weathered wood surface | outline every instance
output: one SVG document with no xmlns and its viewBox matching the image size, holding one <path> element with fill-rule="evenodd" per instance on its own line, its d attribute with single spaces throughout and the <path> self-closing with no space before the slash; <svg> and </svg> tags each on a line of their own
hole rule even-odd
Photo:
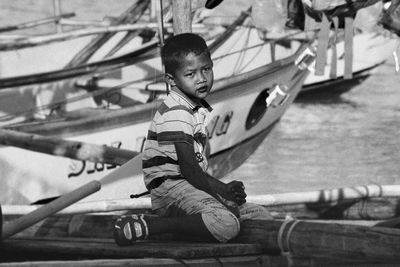
<svg viewBox="0 0 400 267">
<path fill-rule="evenodd" d="M 204 267 L 208 266 L 213 267 L 220 266 L 229 267 L 227 266 L 244 267 L 250 266 L 269 267 L 281 267 L 294 266 L 298 267 L 321 266 L 349 266 L 356 267 L 360 266 L 367 267 L 375 267 L 379 266 L 390 267 L 396 267 L 399 265 L 397 264 L 356 262 L 345 262 L 331 261 L 324 259 L 313 259 L 301 258 L 289 259 L 283 256 L 274 256 L 261 254 L 261 255 L 238 256 L 232 257 L 220 257 L 193 259 L 150 258 L 140 259 L 103 259 L 81 260 L 30 261 L 26 262 L 14 262 L 0 263 L 0 267 L 12 267 L 16 266 L 21 267 L 45 267 L 49 266 L 66 267 L 92 267 L 131 266 L 135 267 L 139 266 L 154 267 L 180 267 L 184 266 L 199 267 Z"/>
<path fill-rule="evenodd" d="M 171 258 L 175 259 L 186 258 L 200 258 L 230 256 L 251 255 L 263 253 L 260 244 L 247 244 L 229 243 L 225 244 L 211 243 L 166 242 L 162 241 L 149 241 L 139 242 L 133 246 L 120 247 L 116 245 L 113 239 L 60 239 L 23 239 L 15 238 L 3 241 L 1 253 L 12 254 L 16 253 L 33 257 L 47 259 L 73 258 L 77 259 L 82 258 L 90 259 L 97 258 L 144 258 L 148 257 L 155 258 Z"/>
<path fill-rule="evenodd" d="M 4 129 L 0 129 L 0 144 L 12 146 L 52 155 L 66 157 L 79 160 L 84 160 L 103 163 L 122 165 L 139 154 L 138 152 L 106 146 L 107 145 L 99 145 L 75 141 L 71 141 L 60 138 L 43 136 L 35 134 L 27 133 Z"/>
<path fill-rule="evenodd" d="M 172 1 L 173 23 L 173 28 L 174 34 L 176 34 L 192 32 L 192 28 L 191 7 L 191 1 L 173 0 Z"/>
<path fill-rule="evenodd" d="M 22 267 L 26 266 L 35 267 L 59 266 L 68 267 L 78 267 L 76 266 L 84 267 L 93 266 L 97 267 L 124 266 L 137 266 L 144 267 L 142 266 L 150 267 L 152 266 L 157 267 L 162 266 L 175 267 L 190 266 L 194 267 L 215 266 L 238 266 L 242 267 L 251 266 L 267 266 L 271 267 L 278 266 L 287 266 L 287 261 L 284 257 L 261 255 L 252 255 L 250 256 L 222 257 L 214 258 L 190 259 L 175 259 L 165 258 L 159 259 L 155 258 L 139 259 L 111 259 L 89 260 L 50 261 L 22 262 L 0 264 L 0 266 L 9 267 L 17 266 Z M 295 266 L 310 266 L 310 261 L 305 262 L 305 264 L 299 265 L 297 261 Z"/>
<path fill-rule="evenodd" d="M 11 221 L 4 225 L 0 225 L 3 229 L 2 230 L 1 240 L 8 238 L 19 232 L 40 221 L 54 214 L 58 211 L 72 204 L 93 193 L 98 191 L 101 187 L 101 182 L 94 180 L 70 192 L 32 212 L 26 215 L 22 216 L 15 220 Z"/>
<path fill-rule="evenodd" d="M 242 225 L 242 230 L 239 237 L 232 243 L 223 244 L 215 243 L 198 243 L 158 240 L 141 241 L 131 246 L 123 247 L 118 247 L 111 238 L 88 237 L 84 238 L 64 237 L 42 238 L 38 236 L 34 238 L 13 238 L 3 241 L 0 251 L 3 261 L 42 260 L 109 259 L 105 262 L 100 262 L 106 266 L 116 266 L 123 259 L 143 259 L 139 262 L 151 266 L 162 266 L 165 259 L 165 266 L 175 266 L 176 262 L 170 260 L 177 259 L 180 263 L 182 259 L 189 260 L 188 263 L 204 264 L 211 264 L 210 260 L 216 258 L 220 260 L 231 256 L 230 264 L 240 264 L 247 257 L 256 256 L 258 266 L 288 266 L 289 261 L 296 266 L 341 266 L 378 266 L 385 263 L 389 266 L 399 261 L 399 246 L 400 230 L 380 227 L 364 227 L 333 224 L 326 224 L 301 221 L 297 223 L 288 236 L 288 231 L 292 224 L 287 224 L 282 235 L 283 247 L 290 246 L 290 254 L 282 256 L 277 240 L 279 230 L 282 226 L 283 221 L 245 221 Z M 85 261 L 83 266 L 95 266 L 98 262 Z M 200 261 L 193 262 L 189 259 L 196 259 Z M 156 261 L 159 265 L 150 265 Z M 158 257 L 161 261 L 153 260 Z M 289 243 L 284 244 L 287 238 Z M 88 233 L 92 229 L 86 229 Z M 254 263 L 255 258 L 250 261 Z"/>
<path fill-rule="evenodd" d="M 351 225 L 319 223 L 307 221 L 301 221 L 293 220 L 286 224 L 284 221 L 249 221 L 242 222 L 240 235 L 236 240 L 243 243 L 254 242 L 262 244 L 264 249 L 274 252 L 283 251 L 288 251 L 291 255 L 303 257 L 323 257 L 327 258 L 360 261 L 362 260 L 372 262 L 400 262 L 400 229 L 387 228 L 383 227 L 371 227 Z"/>
</svg>

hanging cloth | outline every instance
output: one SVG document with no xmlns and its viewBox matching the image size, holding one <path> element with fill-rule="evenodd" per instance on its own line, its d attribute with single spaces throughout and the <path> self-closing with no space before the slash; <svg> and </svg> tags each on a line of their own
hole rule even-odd
<svg viewBox="0 0 400 267">
<path fill-rule="evenodd" d="M 323 12 L 322 16 L 322 20 L 319 32 L 317 38 L 318 38 L 318 42 L 316 54 L 315 75 L 324 75 L 325 67 L 327 60 L 327 53 L 329 42 L 329 38 L 330 26 L 331 22 L 330 22 L 327 17 Z"/>
<path fill-rule="evenodd" d="M 339 23 L 339 21 L 338 17 L 333 17 L 332 20 L 334 28 L 334 33 L 331 44 L 330 45 L 332 48 L 331 60 L 330 77 L 332 79 L 336 79 L 337 77 L 337 43 L 336 45 L 337 39 L 337 35 Z"/>
<path fill-rule="evenodd" d="M 353 31 L 354 33 L 353 24 L 354 20 L 353 17 L 345 17 L 345 46 L 344 50 L 345 56 L 344 61 L 345 59 L 344 66 L 344 79 L 350 79 L 352 78 L 353 58 Z"/>
</svg>

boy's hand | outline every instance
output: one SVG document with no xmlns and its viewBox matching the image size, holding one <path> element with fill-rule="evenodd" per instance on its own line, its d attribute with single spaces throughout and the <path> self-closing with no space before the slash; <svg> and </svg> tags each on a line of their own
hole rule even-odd
<svg viewBox="0 0 400 267">
<path fill-rule="evenodd" d="M 232 182 L 227 183 L 225 187 L 225 188 L 221 194 L 224 198 L 230 201 L 232 201 L 239 205 L 245 204 L 247 195 L 244 190 L 245 188 L 242 182 L 238 181 L 230 181 Z"/>
</svg>

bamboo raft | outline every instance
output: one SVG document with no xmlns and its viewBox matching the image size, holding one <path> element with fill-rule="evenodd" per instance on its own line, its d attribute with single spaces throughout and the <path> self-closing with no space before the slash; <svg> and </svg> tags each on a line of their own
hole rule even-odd
<svg viewBox="0 0 400 267">
<path fill-rule="evenodd" d="M 0 266 L 81 266 L 216 266 L 220 265 L 227 266 L 308 266 L 312 265 L 337 266 L 343 265 L 362 266 L 374 266 L 394 264 L 400 260 L 400 238 L 399 219 L 398 202 L 399 186 L 380 186 L 376 185 L 334 189 L 311 192 L 278 194 L 252 197 L 248 198 L 260 204 L 270 203 L 268 207 L 275 219 L 267 221 L 248 220 L 242 222 L 240 235 L 231 242 L 225 244 L 192 242 L 169 234 L 157 236 L 150 240 L 138 242 L 131 246 L 120 247 L 115 244 L 112 235 L 113 222 L 120 214 L 145 213 L 152 217 L 148 204 L 143 204 L 143 200 L 130 200 L 130 206 L 137 208 L 128 210 L 116 200 L 106 208 L 97 208 L 91 203 L 94 208 L 84 211 L 78 207 L 84 203 L 71 204 L 87 195 L 99 190 L 99 184 L 94 181 L 46 205 L 37 207 L 24 216 L 19 215 L 8 206 L 3 206 L 3 230 L 0 251 Z M 142 203 L 135 206 L 135 202 Z"/>
</svg>

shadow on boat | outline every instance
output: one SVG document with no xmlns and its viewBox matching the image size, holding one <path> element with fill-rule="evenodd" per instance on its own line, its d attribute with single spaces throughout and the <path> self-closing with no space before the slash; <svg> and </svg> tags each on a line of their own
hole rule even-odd
<svg viewBox="0 0 400 267">
<path fill-rule="evenodd" d="M 357 75 L 353 78 L 349 80 L 344 79 L 332 80 L 304 87 L 300 93 L 295 100 L 295 102 L 305 104 L 315 103 L 330 104 L 348 104 L 352 106 L 356 105 L 350 101 L 343 98 L 342 94 L 347 92 L 359 85 L 369 77 L 371 73 L 362 73 Z"/>
</svg>

